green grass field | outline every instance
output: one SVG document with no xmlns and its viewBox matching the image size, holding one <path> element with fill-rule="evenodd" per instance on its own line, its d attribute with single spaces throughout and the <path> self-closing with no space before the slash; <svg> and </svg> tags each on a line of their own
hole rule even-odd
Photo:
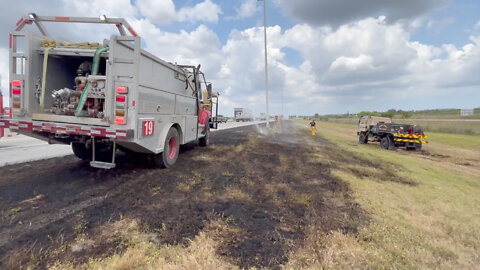
<svg viewBox="0 0 480 270">
<path fill-rule="evenodd" d="M 365 145 L 358 144 L 355 125 L 326 122 L 318 122 L 319 134 L 355 156 L 389 168 L 398 178 L 410 181 L 416 185 L 403 185 L 395 182 L 385 181 L 373 170 L 357 164 L 345 164 L 345 167 L 355 167 L 356 174 L 341 167 L 333 172 L 338 177 L 349 183 L 359 204 L 373 216 L 372 222 L 361 230 L 356 239 L 337 239 L 341 242 L 349 241 L 350 260 L 354 268 L 360 265 L 357 260 L 364 260 L 371 268 L 408 269 L 476 269 L 480 262 L 480 137 L 476 136 L 434 133 L 429 134 L 431 143 L 425 146 L 422 153 L 402 151 L 386 151 L 373 143 Z M 335 243 L 345 248 L 345 243 Z"/>
</svg>

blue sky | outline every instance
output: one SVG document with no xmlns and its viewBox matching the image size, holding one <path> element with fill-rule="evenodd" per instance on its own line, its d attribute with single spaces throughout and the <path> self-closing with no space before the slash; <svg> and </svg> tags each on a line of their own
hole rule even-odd
<svg viewBox="0 0 480 270">
<path fill-rule="evenodd" d="M 449 108 L 467 108 L 480 107 L 480 78 L 477 74 L 480 67 L 480 2 L 471 0 L 362 0 L 297 0 L 267 0 L 270 95 L 270 106 L 273 114 L 282 114 L 282 95 L 285 105 L 286 114 L 340 113 L 367 110 Z M 202 65 L 209 79 L 221 94 L 221 114 L 232 115 L 234 107 L 248 107 L 258 114 L 265 111 L 263 47 L 263 3 L 255 0 L 180 0 L 115 0 L 48 0 L 42 1 L 22 0 L 13 5 L 8 1 L 0 2 L 0 34 L 5 37 L 21 16 L 30 12 L 43 15 L 82 16 L 97 17 L 102 14 L 112 17 L 125 17 L 142 37 L 145 49 L 170 62 Z M 50 31 L 67 39 L 82 41 L 100 41 L 115 32 L 109 29 L 75 25 L 68 29 L 48 24 Z M 0 72 L 2 76 L 2 93 L 7 94 L 5 87 L 8 82 L 8 39 L 3 39 L 0 43 Z"/>
<path fill-rule="evenodd" d="M 469 37 L 472 33 L 472 26 L 478 23 L 480 16 L 480 2 L 473 0 L 463 0 L 459 1 L 453 1 L 452 3 L 433 12 L 428 16 L 430 20 L 435 21 L 434 25 L 428 28 L 428 24 L 413 33 L 412 38 L 413 40 L 417 40 L 423 43 L 438 45 L 448 43 L 452 43 L 458 46 L 461 46 L 469 41 Z"/>
</svg>

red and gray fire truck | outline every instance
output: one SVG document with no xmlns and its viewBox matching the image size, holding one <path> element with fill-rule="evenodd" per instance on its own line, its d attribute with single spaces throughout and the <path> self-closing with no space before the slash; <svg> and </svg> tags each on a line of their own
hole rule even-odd
<svg viewBox="0 0 480 270">
<path fill-rule="evenodd" d="M 71 144 L 74 154 L 81 159 L 90 160 L 90 166 L 101 168 L 113 168 L 115 164 L 115 151 L 119 149 L 131 154 L 142 153 L 149 155 L 155 164 L 170 168 L 177 160 L 180 145 L 199 140 L 200 145 L 205 146 L 209 144 L 210 128 L 216 128 L 216 123 L 212 119 L 218 111 L 218 93 L 212 93 L 212 85 L 207 82 L 199 66 L 189 66 L 169 63 L 142 49 L 140 38 L 127 21 L 121 18 L 109 18 L 103 15 L 99 18 L 39 16 L 32 13 L 20 18 L 9 37 L 10 49 L 9 59 L 10 65 L 10 100 L 11 116 L 0 118 L 0 128 L 9 128 L 23 134 L 54 143 Z M 74 43 L 52 38 L 44 26 L 44 22 L 104 24 L 109 24 L 117 28 L 119 34 L 110 36 L 101 43 L 80 42 Z M 23 31 L 26 25 L 36 25 L 40 33 Z"/>
</svg>

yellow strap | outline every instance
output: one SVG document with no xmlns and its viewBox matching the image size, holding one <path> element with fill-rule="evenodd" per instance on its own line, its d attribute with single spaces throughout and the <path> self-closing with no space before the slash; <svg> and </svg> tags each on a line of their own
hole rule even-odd
<svg viewBox="0 0 480 270">
<path fill-rule="evenodd" d="M 44 112 L 44 108 L 45 90 L 46 86 L 47 70 L 48 58 L 51 47 L 46 47 L 44 53 L 43 72 L 42 79 L 42 83 L 40 99 L 40 105 L 41 111 L 42 113 Z"/>
<path fill-rule="evenodd" d="M 99 43 L 80 42 L 61 42 L 60 46 L 66 48 L 72 48 L 89 49 L 98 49 L 104 47 Z"/>
<path fill-rule="evenodd" d="M 56 41 L 49 40 L 46 40 L 42 41 L 42 47 L 56 47 L 57 43 L 56 45 Z"/>
</svg>

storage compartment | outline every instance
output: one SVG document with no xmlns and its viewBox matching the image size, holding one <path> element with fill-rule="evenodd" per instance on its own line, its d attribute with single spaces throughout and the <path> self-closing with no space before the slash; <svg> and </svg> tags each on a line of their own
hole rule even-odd
<svg viewBox="0 0 480 270">
<path fill-rule="evenodd" d="M 71 122 L 79 122 L 72 118 L 79 118 L 80 122 L 86 118 L 92 118 L 104 121 L 105 117 L 106 77 L 106 61 L 108 57 L 108 51 L 102 54 L 100 50 L 86 49 L 56 48 L 50 48 L 48 49 L 43 47 L 38 50 L 35 58 L 37 67 L 41 67 L 33 77 L 32 94 L 34 94 L 38 105 L 38 109 L 33 115 L 34 120 L 44 120 L 51 119 L 52 115 L 61 116 Z M 46 75 L 44 69 L 45 66 L 44 59 L 45 54 L 48 54 L 48 61 L 46 67 Z M 45 86 L 42 85 L 42 80 L 45 80 Z M 94 57 L 98 52 L 98 56 L 94 59 Z"/>
</svg>

